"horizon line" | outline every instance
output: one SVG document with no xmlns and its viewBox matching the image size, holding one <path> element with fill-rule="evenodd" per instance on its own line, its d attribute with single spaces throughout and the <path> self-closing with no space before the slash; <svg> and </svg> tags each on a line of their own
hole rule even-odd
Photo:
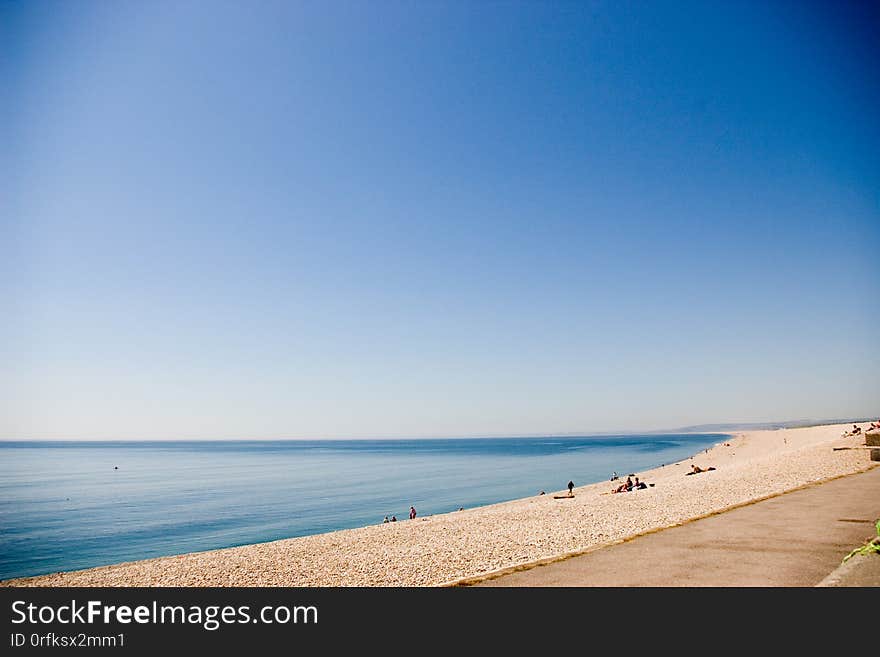
<svg viewBox="0 0 880 657">
<path fill-rule="evenodd" d="M 778 421 L 704 423 L 671 428 L 638 430 L 624 429 L 593 431 L 545 432 L 534 432 L 518 434 L 506 434 L 502 433 L 480 434 L 440 435 L 433 434 L 416 436 L 408 435 L 396 435 L 297 437 L 251 438 L 240 437 L 210 438 L 201 437 L 157 438 L 44 438 L 22 437 L 0 437 L 0 442 L 264 442 L 390 440 L 450 440 L 524 438 L 561 438 L 640 435 L 652 434 L 719 433 L 748 429 L 758 430 L 780 428 L 799 428 L 848 423 L 869 422 L 880 414 L 857 418 L 805 419 Z"/>
</svg>

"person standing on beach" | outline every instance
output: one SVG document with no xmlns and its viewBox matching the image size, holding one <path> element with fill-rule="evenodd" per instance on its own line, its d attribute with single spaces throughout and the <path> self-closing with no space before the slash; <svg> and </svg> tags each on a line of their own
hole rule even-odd
<svg viewBox="0 0 880 657">
<path fill-rule="evenodd" d="M 573 494 L 573 488 L 574 486 L 573 481 L 569 481 L 567 487 L 568 487 L 569 495 L 570 496 L 574 495 Z"/>
<path fill-rule="evenodd" d="M 414 520 L 415 519 L 417 514 L 415 509 L 414 506 L 411 506 L 410 511 L 410 520 Z"/>
</svg>

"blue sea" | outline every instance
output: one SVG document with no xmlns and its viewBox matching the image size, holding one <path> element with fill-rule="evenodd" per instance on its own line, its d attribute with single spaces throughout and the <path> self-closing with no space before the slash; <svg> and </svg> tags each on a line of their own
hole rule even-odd
<svg viewBox="0 0 880 657">
<path fill-rule="evenodd" d="M 572 437 L 398 440 L 158 442 L 0 442 L 0 579 L 85 568 L 126 561 L 254 543 L 379 523 L 385 515 L 406 519 L 411 504 L 424 516 L 560 490 L 572 479 L 577 486 L 609 479 L 613 470 L 625 475 L 683 459 L 727 438 L 724 434 L 653 435 Z"/>
</svg>

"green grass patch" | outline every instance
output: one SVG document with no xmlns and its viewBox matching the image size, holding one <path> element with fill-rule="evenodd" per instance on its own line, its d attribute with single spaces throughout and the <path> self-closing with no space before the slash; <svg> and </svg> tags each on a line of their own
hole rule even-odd
<svg viewBox="0 0 880 657">
<path fill-rule="evenodd" d="M 875 525 L 877 536 L 868 542 L 863 546 L 855 549 L 851 552 L 843 559 L 843 564 L 852 557 L 857 554 L 872 554 L 870 553 L 880 554 L 880 520 L 878 520 Z"/>
</svg>

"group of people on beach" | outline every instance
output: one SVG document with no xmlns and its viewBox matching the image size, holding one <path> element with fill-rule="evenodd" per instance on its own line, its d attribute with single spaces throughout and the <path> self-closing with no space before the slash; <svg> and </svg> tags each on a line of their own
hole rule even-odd
<svg viewBox="0 0 880 657">
<path fill-rule="evenodd" d="M 853 424 L 853 430 L 846 432 L 845 431 L 842 437 L 846 438 L 849 437 L 857 436 L 862 434 L 862 428 L 856 424 Z M 869 428 L 865 431 L 875 431 L 880 430 L 880 419 L 875 422 L 871 422 Z"/>
<path fill-rule="evenodd" d="M 612 489 L 610 493 L 619 493 L 642 489 L 646 489 L 654 484 L 648 484 L 640 480 L 638 476 L 630 473 L 625 482 Z M 704 469 L 692 464 L 692 471 L 687 473 L 688 475 L 715 470 L 714 466 Z M 569 496 L 573 498 L 573 491 L 574 485 L 573 481 L 569 481 L 567 487 Z M 386 514 L 382 523 L 397 522 L 396 516 L 392 515 L 390 519 Z M 417 514 L 416 509 L 411 505 L 409 516 L 410 520 L 414 520 Z M 615 481 L 619 480 L 619 476 L 617 472 L 612 472 L 611 481 Z M 541 490 L 539 495 L 544 495 L 545 491 Z M 876 427 L 880 428 L 880 422 L 878 422 Z M 463 510 L 463 507 L 458 510 Z"/>
<path fill-rule="evenodd" d="M 630 492 L 634 490 L 645 489 L 654 484 L 648 484 L 640 480 L 638 476 L 630 473 L 625 482 L 612 489 L 610 493 L 615 493 Z M 714 470 L 717 468 L 711 467 L 703 469 L 696 465 L 692 465 L 692 471 L 685 474 L 690 475 Z M 397 521 L 396 515 L 392 515 L 390 518 L 386 515 L 383 520 L 383 524 Z M 569 481 L 567 487 L 569 496 L 573 498 L 573 491 L 574 485 L 573 481 Z M 409 516 L 410 520 L 414 520 L 417 515 L 416 509 L 411 505 Z M 616 481 L 620 478 L 617 472 L 612 472 L 611 481 Z M 880 429 L 880 420 L 875 426 Z M 545 491 L 541 490 L 539 495 L 544 495 Z M 871 428 L 875 428 L 873 423 Z M 458 510 L 463 510 L 463 507 Z"/>
<path fill-rule="evenodd" d="M 636 476 L 632 474 L 628 476 L 626 481 L 615 488 L 610 492 L 615 493 L 629 492 L 635 490 L 648 488 L 648 484 L 642 481 Z M 619 479 L 616 472 L 612 476 L 612 481 Z"/>
<path fill-rule="evenodd" d="M 386 514 L 383 520 L 383 524 L 391 522 L 397 522 L 396 515 L 392 515 L 390 519 Z M 415 520 L 417 513 L 413 505 L 410 507 L 409 518 L 411 520 Z"/>
</svg>

